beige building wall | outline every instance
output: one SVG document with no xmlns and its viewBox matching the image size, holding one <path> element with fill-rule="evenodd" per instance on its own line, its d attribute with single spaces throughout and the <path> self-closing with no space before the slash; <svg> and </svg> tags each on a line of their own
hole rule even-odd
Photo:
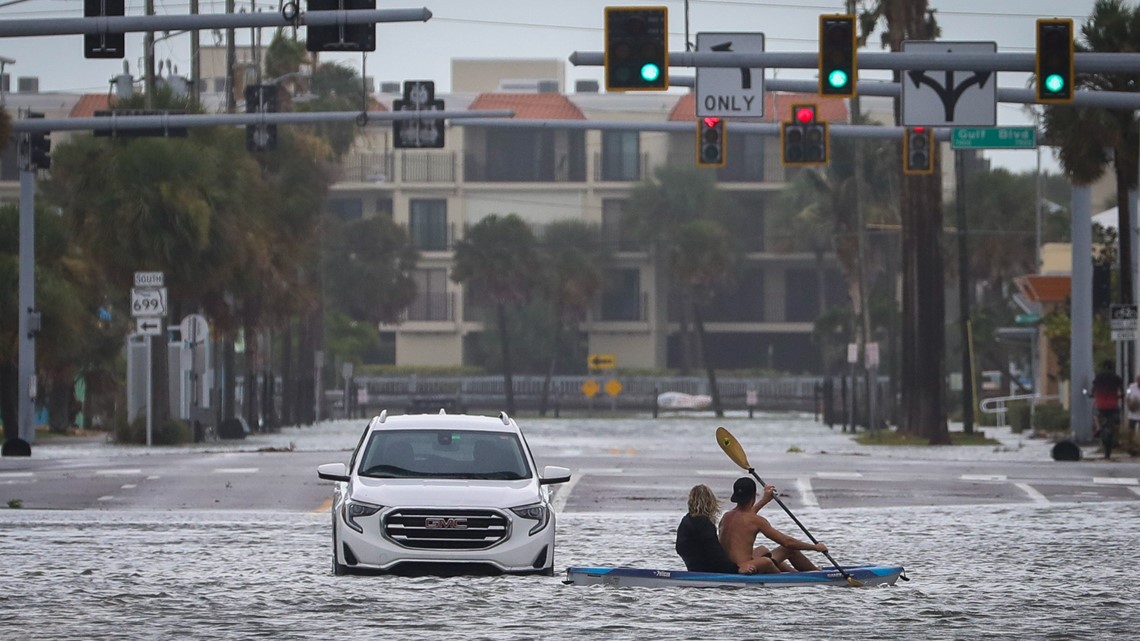
<svg viewBox="0 0 1140 641">
<path fill-rule="evenodd" d="M 523 81 L 523 84 L 533 84 L 540 80 L 552 80 L 557 82 L 557 93 L 565 93 L 565 62 L 557 59 L 453 59 L 451 66 L 451 92 L 456 93 L 481 93 L 501 91 L 524 91 L 510 88 L 517 81 Z"/>
<path fill-rule="evenodd" d="M 457 365 L 456 354 L 462 354 L 462 339 L 458 333 L 422 332 L 408 331 L 409 327 L 403 326 L 396 334 L 396 354 L 407 355 L 398 363 L 402 365 L 433 366 L 449 367 Z"/>
</svg>

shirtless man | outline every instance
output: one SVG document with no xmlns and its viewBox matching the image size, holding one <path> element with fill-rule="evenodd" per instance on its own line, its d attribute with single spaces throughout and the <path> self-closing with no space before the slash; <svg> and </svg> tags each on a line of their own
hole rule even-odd
<svg viewBox="0 0 1140 641">
<path fill-rule="evenodd" d="M 771 525 L 767 519 L 758 515 L 760 509 L 774 499 L 775 487 L 767 484 L 762 497 L 757 501 L 757 485 L 750 477 L 742 477 L 735 481 L 731 501 L 737 505 L 722 516 L 719 527 L 719 539 L 729 558 L 738 565 L 741 574 L 819 570 L 819 568 L 802 553 L 807 549 L 826 553 L 827 547 L 822 543 L 813 544 L 801 541 L 783 533 Z M 754 547 L 757 535 L 761 534 L 779 545 L 773 551 L 762 545 Z"/>
</svg>

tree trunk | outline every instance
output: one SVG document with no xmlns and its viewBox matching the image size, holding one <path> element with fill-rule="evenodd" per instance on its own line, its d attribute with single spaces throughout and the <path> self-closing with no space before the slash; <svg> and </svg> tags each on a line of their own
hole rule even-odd
<svg viewBox="0 0 1140 641">
<path fill-rule="evenodd" d="M 65 434 L 70 423 L 70 409 L 74 387 L 73 378 L 66 376 L 62 376 L 57 380 L 50 380 L 47 386 L 47 400 L 49 427 L 52 433 Z M 66 381 L 73 380 L 70 384 Z"/>
<path fill-rule="evenodd" d="M 694 302 L 691 306 L 700 359 L 706 369 L 713 409 L 717 417 L 723 417 L 724 413 L 714 368 L 706 351 L 706 336 L 703 323 L 703 318 L 697 305 Z"/>
<path fill-rule="evenodd" d="M 513 380 L 509 346 L 509 342 L 505 304 L 500 302 L 496 304 L 497 319 L 499 328 L 505 392 L 506 398 L 506 410 L 509 416 L 515 416 L 515 402 L 513 390 Z"/>
<path fill-rule="evenodd" d="M 281 421 L 282 425 L 292 425 L 299 424 L 297 418 L 301 391 L 297 385 L 294 357 L 294 335 L 292 318 L 286 321 L 281 341 L 282 400 Z"/>
<path fill-rule="evenodd" d="M 539 415 L 545 418 L 549 402 L 549 397 L 552 379 L 556 369 L 558 357 L 560 350 L 564 328 L 561 320 L 557 321 L 552 343 L 552 353 L 549 366 L 543 384 L 539 407 Z"/>
</svg>

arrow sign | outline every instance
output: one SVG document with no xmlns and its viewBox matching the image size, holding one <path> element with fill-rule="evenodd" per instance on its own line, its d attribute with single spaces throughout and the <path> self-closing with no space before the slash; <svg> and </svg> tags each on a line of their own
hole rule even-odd
<svg viewBox="0 0 1140 641">
<path fill-rule="evenodd" d="M 590 354 L 587 360 L 589 369 L 612 369 L 616 367 L 617 359 L 615 354 Z"/>
<path fill-rule="evenodd" d="M 996 125 L 996 75 L 989 71 L 946 71 L 939 73 L 918 69 L 905 72 L 902 83 L 902 124 L 907 127 L 925 126 L 936 127 L 992 127 Z M 966 54 L 978 55 L 997 53 L 996 42 L 986 42 L 903 41 L 903 51 L 945 57 Z"/>
<path fill-rule="evenodd" d="M 155 317 L 145 317 L 139 319 L 136 324 L 139 335 L 156 336 L 161 335 L 162 331 L 162 323 L 161 318 Z"/>
<path fill-rule="evenodd" d="M 697 67 L 695 86 L 697 95 L 696 112 L 697 117 L 711 116 L 720 117 L 762 117 L 764 113 L 763 68 Z M 702 52 L 745 53 L 764 53 L 764 33 L 697 33 L 696 40 L 697 50 Z"/>
</svg>

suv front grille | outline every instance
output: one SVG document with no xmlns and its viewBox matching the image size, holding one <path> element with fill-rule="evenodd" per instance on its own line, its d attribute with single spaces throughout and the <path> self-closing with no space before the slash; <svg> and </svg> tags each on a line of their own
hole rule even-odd
<svg viewBox="0 0 1140 641">
<path fill-rule="evenodd" d="M 393 510 L 386 515 L 383 522 L 384 534 L 398 544 L 408 548 L 474 550 L 492 547 L 506 538 L 509 532 L 509 522 L 506 516 L 498 511 L 474 509 L 436 509 L 406 508 Z"/>
</svg>

